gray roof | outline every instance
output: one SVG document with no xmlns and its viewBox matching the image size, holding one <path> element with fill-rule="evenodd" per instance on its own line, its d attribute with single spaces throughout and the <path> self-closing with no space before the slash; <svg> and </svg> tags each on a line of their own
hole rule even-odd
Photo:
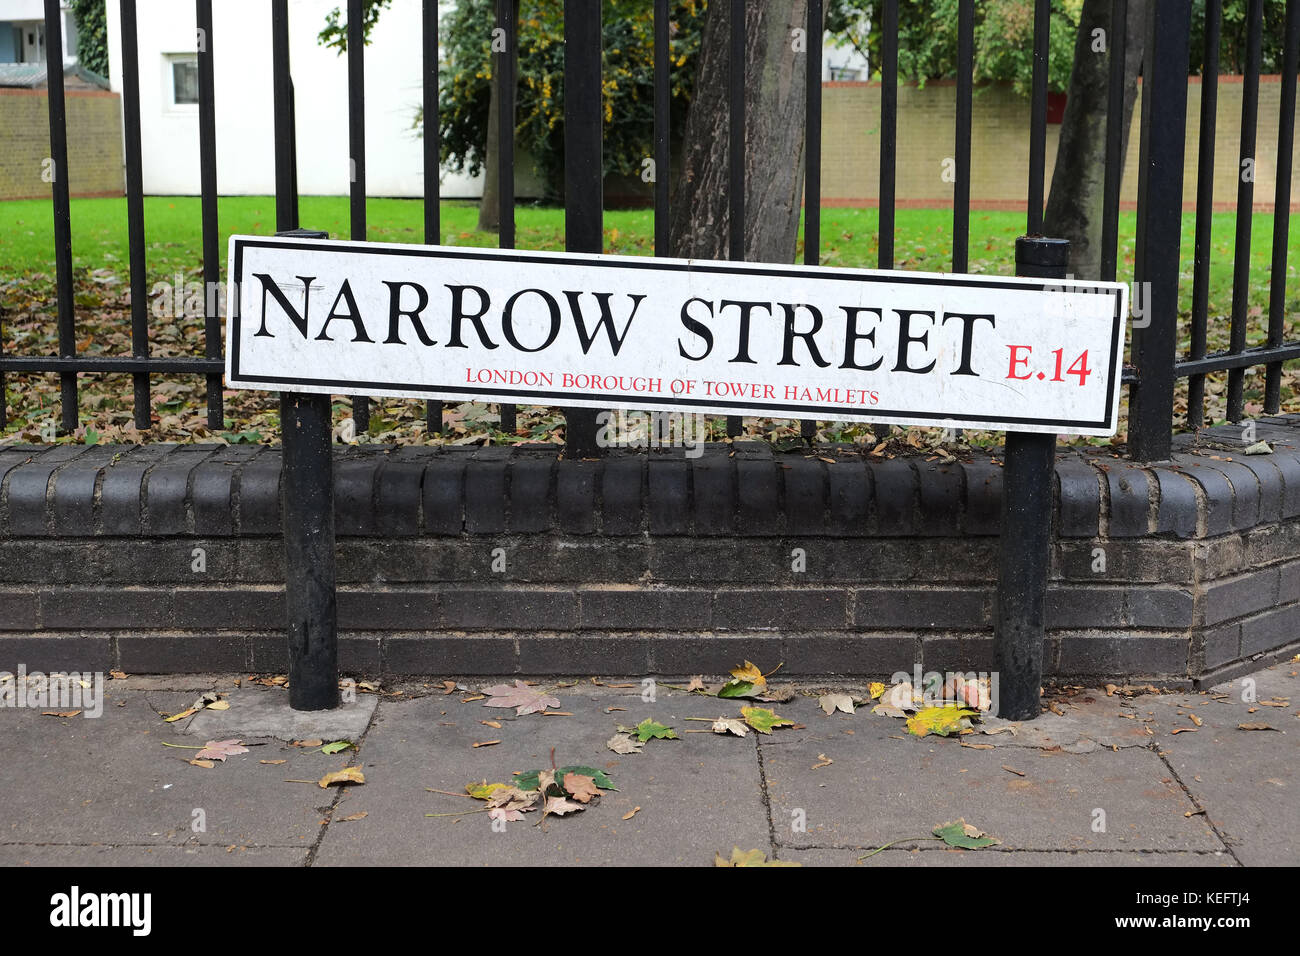
<svg viewBox="0 0 1300 956">
<path fill-rule="evenodd" d="M 47 63 L 0 63 L 0 87 L 14 87 L 35 89 L 47 87 Z M 109 80 L 79 64 L 64 67 L 65 84 L 69 86 L 92 86 L 106 90 L 110 88 Z"/>
</svg>

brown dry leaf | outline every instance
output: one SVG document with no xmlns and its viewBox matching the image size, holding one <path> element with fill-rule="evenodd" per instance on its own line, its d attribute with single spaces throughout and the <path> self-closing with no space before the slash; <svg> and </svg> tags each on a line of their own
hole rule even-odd
<svg viewBox="0 0 1300 956">
<path fill-rule="evenodd" d="M 569 773 L 564 776 L 562 784 L 564 790 L 579 802 L 585 804 L 590 802 L 592 798 L 599 796 L 599 790 L 595 785 L 593 777 L 576 773 Z"/>
<path fill-rule="evenodd" d="M 501 729 L 502 725 L 500 722 L 492 720 L 482 720 L 479 722 L 483 725 L 491 727 L 495 729 Z"/>
<path fill-rule="evenodd" d="M 360 820 L 368 816 L 368 811 L 362 811 L 343 817 L 338 822 L 352 822 Z"/>
<path fill-rule="evenodd" d="M 1001 769 L 1020 777 L 1027 776 L 1024 772 L 1007 765 L 1001 765 Z"/>
<path fill-rule="evenodd" d="M 120 680 L 127 679 L 128 675 L 122 671 L 116 670 L 112 670 L 109 672 L 111 679 Z"/>
<path fill-rule="evenodd" d="M 619 733 L 611 737 L 606 743 L 608 749 L 620 755 L 626 755 L 638 753 L 642 751 L 644 744 L 634 739 L 629 733 Z"/>
<path fill-rule="evenodd" d="M 1113 696 L 1119 689 L 1117 685 L 1111 684 L 1106 684 L 1105 688 L 1107 696 Z"/>
<path fill-rule="evenodd" d="M 41 712 L 41 716 L 53 716 L 63 718 L 69 718 L 77 716 L 83 712 L 80 710 L 76 710 L 72 711 L 45 711 Z"/>
<path fill-rule="evenodd" d="M 1289 703 L 1285 702 L 1280 702 L 1275 700 L 1271 701 L 1264 701 L 1262 700 L 1258 702 L 1261 706 L 1283 708 L 1289 706 Z"/>
<path fill-rule="evenodd" d="M 472 744 L 472 748 L 477 749 L 483 747 L 496 745 L 501 743 L 500 739 L 476 742 Z"/>
<path fill-rule="evenodd" d="M 242 742 L 236 738 L 222 741 L 208 741 L 203 748 L 196 754 L 196 758 L 205 759 L 214 759 L 223 761 L 229 756 L 249 752 L 249 748 L 242 746 Z"/>
<path fill-rule="evenodd" d="M 211 760 L 194 758 L 188 761 L 192 765 L 208 769 L 211 769 L 215 767 L 215 763 Z"/>
<path fill-rule="evenodd" d="M 825 714 L 829 716 L 838 710 L 848 714 L 855 713 L 854 703 L 850 695 L 841 693 L 822 694 L 818 699 L 818 703 Z"/>
<path fill-rule="evenodd" d="M 962 747 L 967 749 L 988 750 L 995 749 L 993 744 L 979 743 L 968 743 L 964 741 L 960 743 Z"/>
<path fill-rule="evenodd" d="M 483 706 L 515 708 L 517 716 L 521 716 L 560 707 L 560 700 L 530 687 L 521 680 L 516 679 L 514 685 L 500 684 L 483 690 L 484 695 L 490 695 Z"/>
<path fill-rule="evenodd" d="M 1203 721 L 1200 717 L 1195 714 L 1188 714 L 1189 719 L 1198 727 L 1203 726 Z"/>
<path fill-rule="evenodd" d="M 833 764 L 834 761 L 823 753 L 818 753 L 818 763 L 811 766 L 810 770 L 815 770 Z"/>
<path fill-rule="evenodd" d="M 1178 728 L 1174 728 L 1171 732 L 1171 734 L 1176 735 L 1180 733 L 1189 732 L 1196 732 L 1196 727 L 1180 727 Z"/>
<path fill-rule="evenodd" d="M 457 686 L 455 682 L 450 680 L 444 680 L 441 685 L 443 688 L 444 695 L 449 695 L 457 690 Z"/>
<path fill-rule="evenodd" d="M 1259 722 L 1245 723 L 1239 724 L 1239 729 L 1247 731 L 1270 731 L 1281 732 L 1267 723 Z"/>
<path fill-rule="evenodd" d="M 642 809 L 640 806 L 636 806 L 622 817 L 624 821 L 631 819 L 634 815 Z"/>
<path fill-rule="evenodd" d="M 553 711 L 547 710 L 541 712 L 541 716 L 574 716 L 574 712 Z"/>
<path fill-rule="evenodd" d="M 320 739 L 312 739 L 310 740 L 298 740 L 292 741 L 292 746 L 307 748 L 311 748 L 323 746 L 324 741 Z"/>
<path fill-rule="evenodd" d="M 269 765 L 280 765 L 288 762 L 284 759 L 267 760 L 259 760 L 259 763 Z"/>
<path fill-rule="evenodd" d="M 732 734 L 742 737 L 746 736 L 748 732 L 748 727 L 743 720 L 732 718 L 720 718 L 711 723 L 711 728 L 714 733 L 721 734 Z"/>
<path fill-rule="evenodd" d="M 691 678 L 686 688 L 687 691 L 701 691 L 705 690 L 705 685 L 701 676 L 696 676 Z"/>
<path fill-rule="evenodd" d="M 318 782 L 318 786 L 323 789 L 327 788 L 332 785 L 357 784 L 365 784 L 365 778 L 361 767 L 355 766 L 338 771 L 325 774 Z"/>
<path fill-rule="evenodd" d="M 461 699 L 460 703 L 467 703 L 475 701 L 482 700 L 486 699 L 486 695 L 479 694 L 481 695 L 474 695 L 467 697 Z"/>
<path fill-rule="evenodd" d="M 583 804 L 571 801 L 561 797 L 547 797 L 544 809 L 544 817 L 547 815 L 565 815 L 572 812 L 584 810 L 586 808 Z"/>
</svg>

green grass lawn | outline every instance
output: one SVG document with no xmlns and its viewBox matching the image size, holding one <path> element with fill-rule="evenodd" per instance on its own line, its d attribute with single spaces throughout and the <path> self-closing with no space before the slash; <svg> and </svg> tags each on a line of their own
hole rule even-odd
<svg viewBox="0 0 1300 956">
<path fill-rule="evenodd" d="M 145 201 L 146 259 L 150 282 L 170 279 L 179 271 L 192 278 L 201 267 L 200 202 L 196 197 L 147 197 Z M 39 286 L 54 276 L 51 203 L 43 200 L 0 202 L 0 275 L 5 280 L 25 278 Z M 109 269 L 125 277 L 128 263 L 125 199 L 74 199 L 71 212 L 74 264 L 77 269 Z M 897 268 L 945 272 L 951 263 L 951 211 L 941 209 L 898 210 L 895 243 Z M 822 262 L 828 266 L 876 267 L 878 212 L 873 209 L 822 209 Z M 970 272 L 1013 273 L 1014 239 L 1025 227 L 1021 212 L 976 212 L 971 215 Z M 419 200 L 371 199 L 368 204 L 368 238 L 375 241 L 418 242 L 423 240 L 423 204 Z M 223 272 L 227 236 L 231 234 L 270 234 L 275 230 L 273 197 L 224 197 L 218 202 Z M 1227 314 L 1231 306 L 1235 213 L 1214 214 L 1210 301 L 1212 314 Z M 651 210 L 618 210 L 605 213 L 606 252 L 624 255 L 647 255 L 653 253 L 653 216 Z M 562 209 L 521 206 L 516 213 L 518 247 L 562 250 L 564 229 Z M 1251 306 L 1267 309 L 1273 220 L 1271 213 L 1253 215 L 1249 293 Z M 477 211 L 474 203 L 451 201 L 442 203 L 441 243 L 495 247 L 496 234 L 475 231 Z M 334 236 L 348 235 L 348 198 L 311 196 L 300 200 L 300 222 L 306 227 L 327 230 Z M 1190 310 L 1194 215 L 1183 215 L 1181 312 Z M 1131 212 L 1120 215 L 1120 280 L 1131 280 L 1136 216 Z M 1300 259 L 1300 229 L 1293 224 L 1288 240 L 1288 312 L 1300 306 L 1300 287 L 1293 282 Z"/>
</svg>

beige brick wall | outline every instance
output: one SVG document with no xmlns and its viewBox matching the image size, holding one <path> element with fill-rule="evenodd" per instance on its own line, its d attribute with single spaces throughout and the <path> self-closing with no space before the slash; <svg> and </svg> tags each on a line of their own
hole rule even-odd
<svg viewBox="0 0 1300 956">
<path fill-rule="evenodd" d="M 878 201 L 880 140 L 879 123 L 880 87 L 874 83 L 830 83 L 823 88 L 823 205 L 872 205 Z M 973 100 L 971 180 L 972 205 L 978 208 L 1024 208 L 1028 173 L 1028 101 L 1003 85 L 977 86 Z M 913 85 L 901 86 L 898 93 L 897 198 L 900 205 L 944 205 L 952 202 L 953 184 L 943 180 L 944 161 L 954 156 L 956 86 L 951 83 L 928 83 L 923 90 Z M 1222 208 L 1235 208 L 1243 83 L 1240 77 L 1220 77 L 1217 108 L 1214 200 Z M 1281 85 L 1279 76 L 1261 77 L 1254 196 L 1256 209 L 1273 209 Z M 1195 201 L 1201 83 L 1194 77 L 1188 92 L 1187 150 L 1185 154 L 1184 201 L 1189 209 Z M 1128 207 L 1136 203 L 1141 93 L 1134 112 L 1121 198 Z M 1060 126 L 1048 125 L 1045 189 L 1050 187 Z M 1300 141 L 1293 144 L 1293 163 L 1300 169 Z M 1299 197 L 1293 196 L 1292 209 L 1300 209 Z"/>
<path fill-rule="evenodd" d="M 122 195 L 124 191 L 121 114 L 118 94 L 102 91 L 67 90 L 66 94 L 68 143 L 69 186 L 72 196 Z M 42 180 L 43 160 L 50 156 L 47 91 L 0 88 L 0 199 L 38 198 L 51 196 L 51 183 Z"/>
</svg>

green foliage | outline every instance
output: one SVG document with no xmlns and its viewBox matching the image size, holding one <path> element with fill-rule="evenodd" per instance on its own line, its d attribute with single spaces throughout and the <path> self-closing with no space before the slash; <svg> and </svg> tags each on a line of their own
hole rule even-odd
<svg viewBox="0 0 1300 956">
<path fill-rule="evenodd" d="M 1219 70 L 1221 74 L 1243 74 L 1246 69 L 1248 42 L 1247 18 L 1251 0 L 1224 0 L 1221 26 Z M 1263 0 L 1264 21 L 1261 37 L 1261 72 L 1266 73 L 1280 73 L 1282 69 L 1285 40 L 1286 0 Z M 1191 73 L 1202 74 L 1204 65 L 1204 25 L 1206 0 L 1192 0 Z"/>
<path fill-rule="evenodd" d="M 71 8 L 78 33 L 77 54 L 79 61 L 85 68 L 107 78 L 109 72 L 105 0 L 71 0 Z"/>
<path fill-rule="evenodd" d="M 653 116 L 653 0 L 603 0 L 603 36 L 604 172 L 640 175 L 644 158 L 652 156 Z M 494 0 L 463 0 L 441 20 L 440 33 L 443 41 L 439 106 L 439 126 L 442 162 L 454 170 L 478 173 L 485 160 L 493 62 L 491 31 L 495 25 Z M 534 157 L 552 200 L 562 193 L 564 159 L 563 136 L 564 49 L 562 0 L 520 0 L 516 145 Z M 680 135 L 693 88 L 705 7 L 704 0 L 676 0 L 671 5 L 671 127 Z"/>
<path fill-rule="evenodd" d="M 318 35 L 318 42 L 323 46 L 336 48 L 339 52 L 347 52 L 347 30 L 346 15 L 337 6 L 327 16 L 325 26 Z M 392 0 L 363 0 L 363 35 L 367 44 L 373 28 L 382 12 L 391 5 Z"/>
</svg>

